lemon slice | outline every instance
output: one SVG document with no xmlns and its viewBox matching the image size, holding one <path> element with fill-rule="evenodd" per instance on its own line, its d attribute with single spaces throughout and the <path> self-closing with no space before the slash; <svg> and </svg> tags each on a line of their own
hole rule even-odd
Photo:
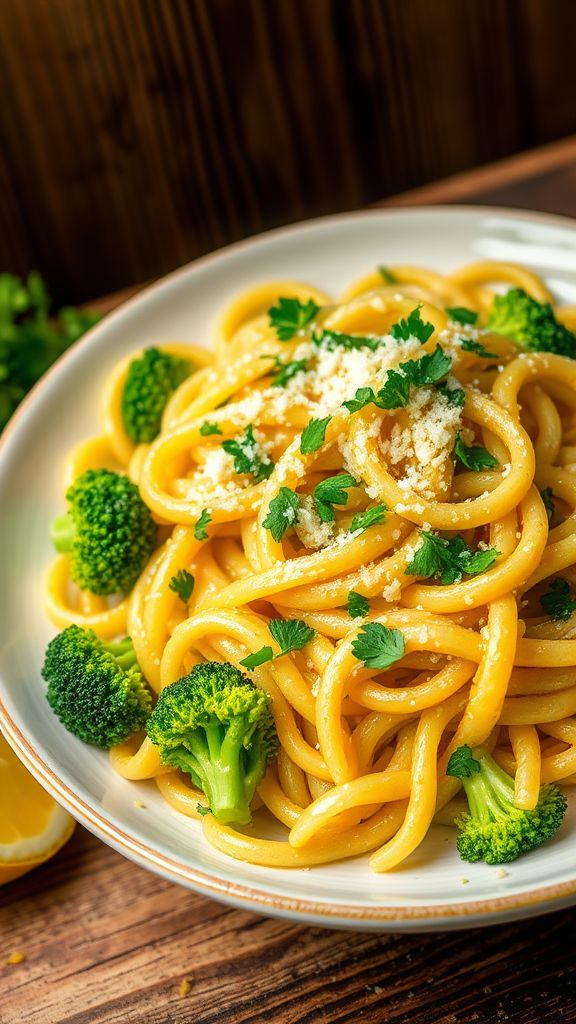
<svg viewBox="0 0 576 1024">
<path fill-rule="evenodd" d="M 42 863 L 59 850 L 72 834 L 75 826 L 74 820 L 36 781 L 19 760 L 0 733 L 0 884 L 14 879 Z"/>
</svg>

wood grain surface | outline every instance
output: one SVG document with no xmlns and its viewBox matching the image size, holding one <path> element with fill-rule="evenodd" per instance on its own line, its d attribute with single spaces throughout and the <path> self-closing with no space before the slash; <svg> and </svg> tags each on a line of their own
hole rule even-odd
<svg viewBox="0 0 576 1024">
<path fill-rule="evenodd" d="M 157 276 L 208 250 L 273 225 L 358 206 L 576 131 L 575 3 L 563 0 L 1 0 L 0 19 L 0 268 L 23 273 L 36 266 L 51 283 L 58 302 L 75 302 Z"/>
<path fill-rule="evenodd" d="M 129 863 L 80 829 L 55 859 L 22 880 L 0 890 L 0 1021 L 4 1024 L 264 1024 L 496 1024 L 565 1024 L 576 1021 L 576 968 L 573 951 L 574 913 L 566 912 L 523 923 L 466 932 L 412 936 L 382 936 L 327 931 L 232 910 L 170 884 Z M 26 960 L 19 965 L 5 966 L 6 955 L 15 949 L 26 953 Z M 180 995 L 182 979 L 190 979 L 190 993 Z"/>
</svg>

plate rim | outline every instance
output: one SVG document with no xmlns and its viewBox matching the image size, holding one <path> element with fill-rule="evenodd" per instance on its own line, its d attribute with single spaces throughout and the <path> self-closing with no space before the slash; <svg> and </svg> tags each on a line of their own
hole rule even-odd
<svg viewBox="0 0 576 1024">
<path fill-rule="evenodd" d="M 576 903 L 576 871 L 573 879 L 511 895 L 439 904 L 421 904 L 413 906 L 365 906 L 358 904 L 333 904 L 273 893 L 229 879 L 222 879 L 163 854 L 124 830 L 81 798 L 46 762 L 11 716 L 2 697 L 0 676 L 0 729 L 30 772 L 57 801 L 91 832 L 130 860 L 170 881 L 237 907 L 275 916 L 285 916 L 305 923 L 352 928 L 363 923 L 372 928 L 394 925 L 404 929 L 455 927 L 465 927 L 546 912 Z M 119 320 L 137 304 L 196 268 L 202 268 L 230 253 L 242 251 L 264 240 L 280 238 L 332 223 L 376 218 L 385 220 L 429 213 L 451 215 L 499 216 L 576 229 L 576 219 L 566 216 L 505 207 L 457 203 L 403 207 L 369 208 L 312 218 L 268 230 L 214 250 L 174 270 L 148 285 L 105 316 L 104 322 Z M 11 438 L 31 404 L 68 359 L 82 348 L 93 343 L 93 336 L 101 327 L 101 321 L 65 352 L 35 385 L 20 404 L 0 438 L 0 461 Z"/>
</svg>

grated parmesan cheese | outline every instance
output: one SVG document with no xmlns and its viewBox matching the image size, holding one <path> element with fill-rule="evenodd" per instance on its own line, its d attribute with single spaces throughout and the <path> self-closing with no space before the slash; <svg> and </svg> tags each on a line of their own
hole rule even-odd
<svg viewBox="0 0 576 1024">
<path fill-rule="evenodd" d="M 317 550 L 330 544 L 333 538 L 334 530 L 334 524 L 330 522 L 325 523 L 320 518 L 316 510 L 312 495 L 305 495 L 301 500 L 297 521 L 295 525 L 295 531 L 300 540 L 305 547 L 312 550 Z"/>
</svg>

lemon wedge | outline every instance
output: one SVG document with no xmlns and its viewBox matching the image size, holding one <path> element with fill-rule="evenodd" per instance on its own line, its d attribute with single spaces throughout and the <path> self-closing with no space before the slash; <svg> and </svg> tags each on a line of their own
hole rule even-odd
<svg viewBox="0 0 576 1024">
<path fill-rule="evenodd" d="M 42 863 L 59 850 L 70 837 L 75 827 L 74 819 L 40 786 L 19 760 L 0 733 L 0 884 L 13 880 Z"/>
</svg>

